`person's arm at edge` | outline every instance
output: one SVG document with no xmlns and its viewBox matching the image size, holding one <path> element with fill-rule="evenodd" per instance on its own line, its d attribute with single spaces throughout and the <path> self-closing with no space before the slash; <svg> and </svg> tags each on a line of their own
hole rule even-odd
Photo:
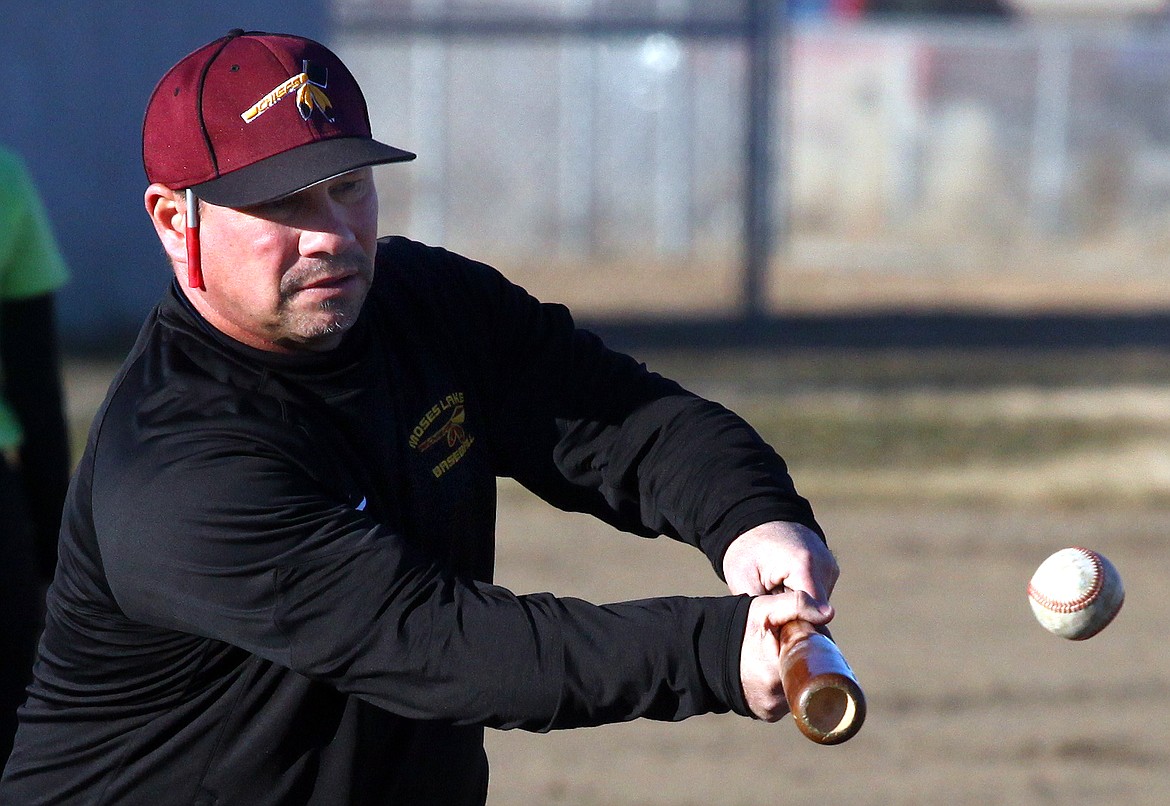
<svg viewBox="0 0 1170 806">
<path fill-rule="evenodd" d="M 23 439 L 18 453 L 29 515 L 32 523 L 38 575 L 45 582 L 51 579 L 56 562 L 56 549 L 62 506 L 68 484 L 70 452 L 61 381 L 53 295 L 49 293 L 0 303 L 0 362 L 4 368 L 4 394 L 22 427 Z"/>
</svg>

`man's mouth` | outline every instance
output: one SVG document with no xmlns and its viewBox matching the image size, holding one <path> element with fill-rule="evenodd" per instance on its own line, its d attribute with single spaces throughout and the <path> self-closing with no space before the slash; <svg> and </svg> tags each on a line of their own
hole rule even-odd
<svg viewBox="0 0 1170 806">
<path fill-rule="evenodd" d="M 358 272 L 347 272 L 343 273 L 327 275 L 313 279 L 306 283 L 302 284 L 298 290 L 330 289 L 339 288 L 346 286 L 353 280 L 358 277 Z"/>
</svg>

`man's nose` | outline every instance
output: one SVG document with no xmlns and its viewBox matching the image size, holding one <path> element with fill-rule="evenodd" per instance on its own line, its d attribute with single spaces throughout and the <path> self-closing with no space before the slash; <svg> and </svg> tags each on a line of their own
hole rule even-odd
<svg viewBox="0 0 1170 806">
<path fill-rule="evenodd" d="M 336 255 L 347 251 L 357 239 L 355 226 L 348 211 L 341 205 L 328 201 L 315 205 L 311 218 L 304 222 L 300 240 L 300 252 L 306 257 L 318 254 Z"/>
</svg>

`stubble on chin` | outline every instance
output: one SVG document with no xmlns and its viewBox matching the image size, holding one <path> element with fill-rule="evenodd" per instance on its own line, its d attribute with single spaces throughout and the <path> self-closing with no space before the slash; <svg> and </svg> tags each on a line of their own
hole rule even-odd
<svg viewBox="0 0 1170 806">
<path fill-rule="evenodd" d="M 296 299 L 286 300 L 286 324 L 284 328 L 290 341 L 304 348 L 315 350 L 328 349 L 336 346 L 338 338 L 352 327 L 359 317 L 369 290 L 369 284 L 365 283 L 362 292 L 356 297 L 334 298 L 321 300 L 308 309 L 297 310 Z"/>
<path fill-rule="evenodd" d="M 346 254 L 327 259 L 308 261 L 291 270 L 282 277 L 279 290 L 281 306 L 286 312 L 286 330 L 294 340 L 308 347 L 317 341 L 344 333 L 357 320 L 372 282 L 373 268 L 370 261 L 360 254 Z M 297 296 L 302 290 L 326 277 L 354 273 L 361 279 L 363 288 L 357 299 L 349 298 L 324 299 L 317 303 L 309 310 L 297 311 Z"/>
<path fill-rule="evenodd" d="M 360 305 L 337 300 L 325 300 L 320 303 L 319 312 L 326 315 L 319 327 L 318 336 L 328 336 L 342 333 L 349 329 L 356 320 L 360 311 Z"/>
</svg>

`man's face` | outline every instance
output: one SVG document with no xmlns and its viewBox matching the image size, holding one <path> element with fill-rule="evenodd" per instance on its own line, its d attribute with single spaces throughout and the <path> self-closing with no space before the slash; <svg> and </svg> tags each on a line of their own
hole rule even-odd
<svg viewBox="0 0 1170 806">
<path fill-rule="evenodd" d="M 199 230 L 205 291 L 193 293 L 193 303 L 212 324 L 230 336 L 255 348 L 283 352 L 333 349 L 356 320 L 372 282 L 376 247 L 377 199 L 371 169 L 365 167 L 331 179 L 274 202 L 241 209 L 202 205 Z"/>
</svg>

